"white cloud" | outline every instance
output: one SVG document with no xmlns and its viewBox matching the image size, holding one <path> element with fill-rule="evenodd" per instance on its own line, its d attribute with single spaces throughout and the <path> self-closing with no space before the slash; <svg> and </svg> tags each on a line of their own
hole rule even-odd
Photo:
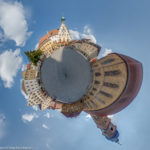
<svg viewBox="0 0 150 150">
<path fill-rule="evenodd" d="M 91 115 L 89 114 L 86 115 L 86 120 L 87 120 L 91 119 Z"/>
<path fill-rule="evenodd" d="M 20 81 L 21 89 L 20 87 L 22 95 L 26 98 L 24 99 L 28 99 L 28 95 L 26 95 L 22 89 L 22 83 L 23 79 L 20 79 Z"/>
<path fill-rule="evenodd" d="M 17 74 L 18 71 L 21 67 L 22 61 L 22 57 L 20 55 L 20 49 L 16 49 L 14 52 L 11 50 L 7 51 L 9 50 L 2 52 L 4 53 L 0 54 L 0 77 L 3 81 L 4 82 L 4 86 L 7 88 L 11 88 L 13 84 L 14 80 L 14 78 Z"/>
<path fill-rule="evenodd" d="M 111 119 L 112 117 L 113 119 L 114 115 L 108 115 L 107 117 Z"/>
<path fill-rule="evenodd" d="M 93 35 L 91 30 L 88 26 L 84 26 L 84 31 L 82 35 L 81 33 L 81 37 L 84 38 L 91 39 L 92 42 L 96 43 L 96 39 L 94 35 Z"/>
<path fill-rule="evenodd" d="M 80 33 L 78 31 L 70 30 L 69 31 L 71 36 L 73 40 L 76 39 L 80 39 Z"/>
<path fill-rule="evenodd" d="M 108 54 L 112 53 L 112 49 L 109 49 L 105 48 L 105 50 L 103 54 L 102 55 L 103 57 L 108 55 Z"/>
<path fill-rule="evenodd" d="M 31 113 L 33 114 L 23 114 L 22 116 L 22 120 L 25 122 L 30 122 L 34 119 L 40 117 L 35 113 Z"/>
<path fill-rule="evenodd" d="M 29 96 L 28 98 L 28 94 L 27 96 L 22 89 L 21 87 L 21 92 L 22 94 L 25 98 L 26 99 L 28 100 Z"/>
<path fill-rule="evenodd" d="M 96 39 L 92 32 L 91 28 L 86 25 L 85 27 L 84 25 L 84 28 L 83 33 L 81 33 L 77 31 L 73 30 L 69 30 L 70 33 L 73 40 L 77 40 L 82 38 L 91 39 L 92 42 L 96 43 Z"/>
<path fill-rule="evenodd" d="M 34 49 L 37 50 L 39 46 L 39 43 L 36 44 Z"/>
<path fill-rule="evenodd" d="M 4 33 L 5 38 L 10 39 L 15 41 L 17 46 L 24 46 L 25 43 L 27 39 L 31 34 L 31 32 L 28 32 L 28 27 L 27 22 L 25 16 L 25 11 L 22 4 L 16 1 L 14 2 L 10 2 L 2 0 L 0 0 L 0 26 L 2 29 Z"/>
<path fill-rule="evenodd" d="M 26 64 L 23 64 L 21 68 L 21 71 L 25 71 L 26 69 Z"/>
<path fill-rule="evenodd" d="M 50 113 L 46 112 L 48 113 L 44 114 L 45 117 L 50 118 Z"/>
<path fill-rule="evenodd" d="M 46 129 L 49 129 L 47 125 L 43 124 L 42 123 L 42 127 Z"/>
<path fill-rule="evenodd" d="M 0 114 L 0 139 L 2 139 L 5 135 L 6 134 L 5 127 L 5 115 L 4 114 Z"/>
<path fill-rule="evenodd" d="M 38 111 L 38 107 L 39 106 L 36 105 L 32 106 L 33 110 Z"/>
<path fill-rule="evenodd" d="M 110 121 L 114 124 L 116 124 L 116 120 L 114 115 L 108 115 L 107 117 L 112 120 Z"/>
</svg>

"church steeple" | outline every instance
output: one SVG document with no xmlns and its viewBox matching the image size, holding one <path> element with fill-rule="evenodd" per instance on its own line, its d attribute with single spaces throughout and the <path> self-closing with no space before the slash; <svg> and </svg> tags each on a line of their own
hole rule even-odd
<svg viewBox="0 0 150 150">
<path fill-rule="evenodd" d="M 90 114 L 97 126 L 97 127 L 101 129 L 102 133 L 106 138 L 107 139 L 113 142 L 115 142 L 119 144 L 120 144 L 119 141 L 119 133 L 115 125 L 111 123 L 111 120 L 106 116 L 100 116 L 92 115 Z"/>
<path fill-rule="evenodd" d="M 61 26 L 60 26 L 58 34 L 60 41 L 64 42 L 67 41 L 71 41 L 72 40 L 68 29 L 65 23 L 65 19 L 66 21 L 65 17 L 62 17 L 61 20 Z"/>
</svg>

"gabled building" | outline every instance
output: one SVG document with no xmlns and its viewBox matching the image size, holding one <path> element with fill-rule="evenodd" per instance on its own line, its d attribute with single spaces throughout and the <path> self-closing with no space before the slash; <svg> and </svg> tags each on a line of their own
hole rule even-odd
<svg viewBox="0 0 150 150">
<path fill-rule="evenodd" d="M 72 40 L 68 29 L 65 23 L 65 19 L 63 16 L 61 19 L 61 25 L 59 29 L 55 29 L 48 32 L 47 33 L 46 35 L 40 38 L 39 45 L 39 49 L 43 50 L 43 48 L 46 49 L 50 46 L 51 46 L 52 43 L 65 42 L 71 41 Z"/>
<path fill-rule="evenodd" d="M 67 42 L 72 40 L 68 29 L 65 23 L 65 19 L 63 16 L 61 19 L 62 22 L 58 32 L 58 42 L 65 42 L 63 41 Z"/>
<path fill-rule="evenodd" d="M 26 69 L 28 70 L 26 70 L 21 74 L 25 81 L 26 80 L 34 80 L 36 76 L 36 72 L 37 74 L 36 70 Z"/>
</svg>

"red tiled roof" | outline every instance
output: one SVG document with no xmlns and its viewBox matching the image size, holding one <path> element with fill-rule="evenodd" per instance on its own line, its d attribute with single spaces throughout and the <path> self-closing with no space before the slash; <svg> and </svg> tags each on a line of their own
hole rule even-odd
<svg viewBox="0 0 150 150">
<path fill-rule="evenodd" d="M 49 37 L 53 36 L 58 34 L 59 29 L 54 29 L 56 30 L 52 30 L 48 32 Z"/>
<path fill-rule="evenodd" d="M 59 29 L 56 29 L 49 31 L 46 35 L 40 38 L 39 45 L 43 43 L 44 41 L 50 37 L 58 34 Z"/>
<path fill-rule="evenodd" d="M 98 59 L 96 58 L 98 57 L 94 58 L 89 62 L 91 63 L 95 63 Z"/>
<path fill-rule="evenodd" d="M 29 64 L 25 67 L 28 69 L 30 69 L 31 65 L 32 64 Z"/>
</svg>

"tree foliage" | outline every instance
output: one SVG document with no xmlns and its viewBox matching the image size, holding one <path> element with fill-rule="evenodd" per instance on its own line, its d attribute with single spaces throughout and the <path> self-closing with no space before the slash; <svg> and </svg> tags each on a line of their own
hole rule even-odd
<svg viewBox="0 0 150 150">
<path fill-rule="evenodd" d="M 25 52 L 24 52 L 27 57 L 28 57 L 29 61 L 30 61 L 36 66 L 38 61 L 40 60 L 40 56 L 42 55 L 42 51 L 39 49 L 37 50 L 32 50 Z"/>
</svg>

